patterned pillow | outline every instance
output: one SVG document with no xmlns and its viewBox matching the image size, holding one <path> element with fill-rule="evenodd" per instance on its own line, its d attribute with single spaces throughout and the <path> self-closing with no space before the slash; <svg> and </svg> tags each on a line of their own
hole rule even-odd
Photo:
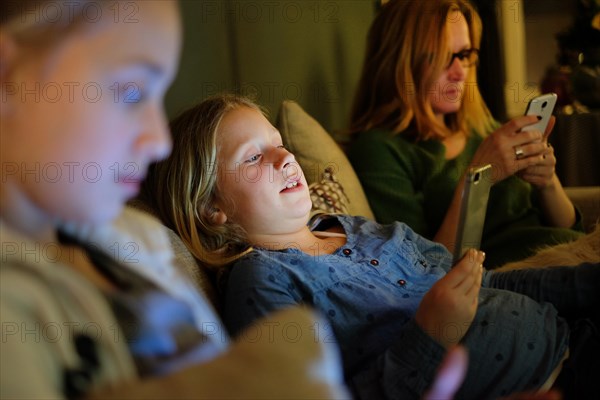
<svg viewBox="0 0 600 400">
<path fill-rule="evenodd" d="M 348 207 L 349 200 L 342 186 L 333 172 L 333 168 L 327 167 L 323 173 L 321 181 L 309 185 L 309 192 L 311 197 L 312 203 L 311 217 L 316 214 L 323 213 L 328 213 L 349 214 Z"/>
</svg>

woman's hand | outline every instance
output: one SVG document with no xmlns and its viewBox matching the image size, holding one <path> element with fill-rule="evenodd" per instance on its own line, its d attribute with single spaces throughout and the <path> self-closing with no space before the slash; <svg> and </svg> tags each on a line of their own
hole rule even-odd
<svg viewBox="0 0 600 400">
<path fill-rule="evenodd" d="M 543 189 L 554 183 L 556 160 L 554 153 L 554 149 L 546 142 L 555 124 L 555 117 L 551 117 L 550 119 L 544 135 L 543 142 L 546 147 L 541 153 L 542 159 L 541 161 L 518 172 L 518 174 L 521 178 L 539 189 Z"/>
<path fill-rule="evenodd" d="M 471 249 L 466 254 L 446 275 L 433 285 L 423 298 L 415 316 L 416 323 L 428 334 L 446 348 L 456 344 L 463 338 L 473 321 L 478 305 L 478 297 L 481 284 L 483 269 L 482 263 L 485 257 L 483 252 Z"/>
<path fill-rule="evenodd" d="M 544 136 L 540 131 L 519 131 L 524 127 L 538 121 L 537 116 L 520 116 L 511 120 L 486 137 L 477 150 L 471 163 L 472 166 L 479 166 L 491 164 L 493 168 L 493 181 L 497 182 L 528 168 L 546 161 L 543 155 L 547 155 L 548 147 L 543 138 L 547 136 L 554 124 L 551 120 Z"/>
<path fill-rule="evenodd" d="M 540 204 L 544 214 L 546 224 L 550 226 L 568 228 L 572 226 L 576 220 L 576 214 L 574 206 L 564 190 L 560 181 L 555 172 L 556 160 L 553 147 L 548 144 L 547 140 L 556 122 L 556 118 L 552 116 L 545 131 L 542 142 L 544 149 L 541 153 L 541 160 L 519 171 L 517 175 L 537 188 L 539 193 Z"/>
<path fill-rule="evenodd" d="M 554 153 L 553 147 L 547 144 L 547 147 L 542 154 L 542 159 L 541 161 L 518 172 L 517 175 L 534 186 L 539 189 L 544 189 L 554 183 L 556 160 Z"/>
</svg>

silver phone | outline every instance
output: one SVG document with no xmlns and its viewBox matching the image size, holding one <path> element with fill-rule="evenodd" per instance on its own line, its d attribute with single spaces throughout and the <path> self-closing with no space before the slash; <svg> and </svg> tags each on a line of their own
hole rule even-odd
<svg viewBox="0 0 600 400">
<path fill-rule="evenodd" d="M 492 185 L 492 167 L 490 163 L 482 167 L 471 168 L 466 172 L 464 188 L 462 193 L 460 213 L 453 256 L 453 265 L 462 258 L 469 248 L 479 249 L 484 225 L 489 196 L 489 192 Z"/>
<path fill-rule="evenodd" d="M 544 134 L 549 121 L 557 101 L 557 95 L 554 93 L 548 93 L 536 97 L 529 101 L 525 114 L 526 115 L 532 115 L 541 116 L 541 119 L 535 123 L 522 128 L 521 131 L 539 130 Z"/>
</svg>

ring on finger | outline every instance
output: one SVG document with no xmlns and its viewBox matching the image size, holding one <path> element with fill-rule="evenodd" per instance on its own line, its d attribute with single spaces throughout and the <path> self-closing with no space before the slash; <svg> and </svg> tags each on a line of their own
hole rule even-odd
<svg viewBox="0 0 600 400">
<path fill-rule="evenodd" d="M 524 152 L 522 148 L 518 147 L 515 147 L 514 150 L 515 157 L 517 160 L 522 158 L 524 156 Z"/>
</svg>

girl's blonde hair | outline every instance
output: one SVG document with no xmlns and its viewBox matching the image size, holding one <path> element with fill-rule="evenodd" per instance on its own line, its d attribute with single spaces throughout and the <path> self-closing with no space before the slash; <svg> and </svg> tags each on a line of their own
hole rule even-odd
<svg viewBox="0 0 600 400">
<path fill-rule="evenodd" d="M 476 65 L 471 66 L 467 73 L 462 105 L 459 111 L 445 116 L 445 125 L 436 119 L 427 95 L 437 79 L 450 63 L 450 55 L 447 37 L 447 22 L 455 22 L 464 17 L 468 26 L 472 49 L 480 46 L 482 26 L 480 18 L 474 8 L 465 0 L 392 0 L 384 5 L 370 28 L 365 59 L 351 114 L 350 134 L 354 134 L 376 128 L 390 130 L 396 134 L 404 131 L 411 132 L 415 140 L 442 139 L 458 131 L 468 134 L 472 129 L 484 136 L 491 128 L 494 121 L 482 98 L 476 83 Z"/>
<path fill-rule="evenodd" d="M 229 94 L 213 96 L 185 111 L 172 121 L 170 125 L 173 137 L 173 150 L 169 158 L 150 167 L 140 196 L 142 201 L 152 207 L 164 224 L 176 232 L 193 255 L 207 266 L 219 267 L 230 263 L 250 250 L 244 229 L 229 221 L 221 225 L 213 223 L 211 217 L 215 211 L 214 204 L 219 197 L 218 186 L 219 163 L 217 157 L 218 133 L 221 121 L 228 112 L 241 107 L 247 107 L 262 112 L 260 108 L 248 98 Z"/>
<path fill-rule="evenodd" d="M 58 2 L 50 0 L 22 0 L 18 1 L 0 1 L 0 28 L 10 34 L 18 43 L 26 45 L 36 51 L 48 48 L 66 35 L 84 27 L 88 29 L 107 25 L 114 20 L 113 11 L 116 3 L 123 0 L 80 0 L 76 2 Z M 93 6 L 93 11 L 98 14 L 89 14 L 85 11 L 87 6 Z"/>
</svg>

